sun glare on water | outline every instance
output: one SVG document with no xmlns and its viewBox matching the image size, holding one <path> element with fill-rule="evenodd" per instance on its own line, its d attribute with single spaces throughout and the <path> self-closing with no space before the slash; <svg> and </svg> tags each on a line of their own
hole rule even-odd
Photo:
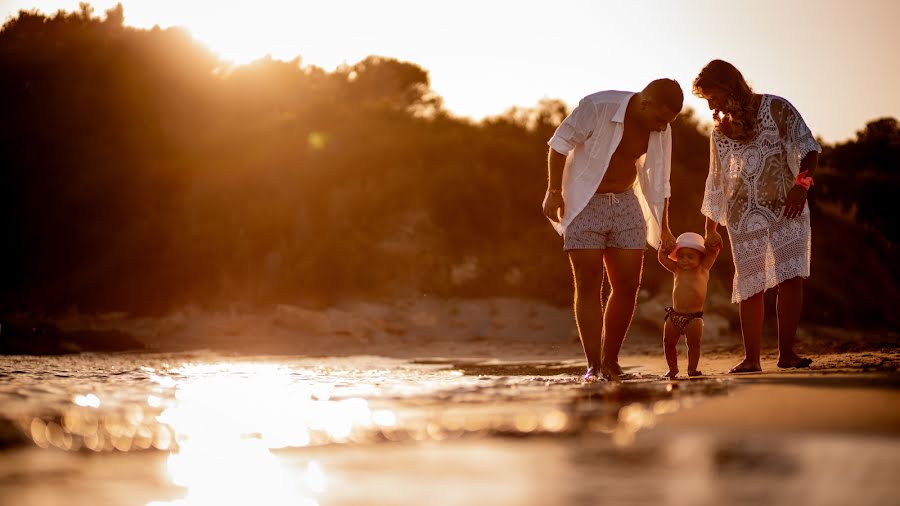
<svg viewBox="0 0 900 506">
<path fill-rule="evenodd" d="M 157 417 L 157 421 L 171 427 L 177 435 L 178 450 L 167 458 L 167 473 L 173 483 L 186 489 L 186 497 L 172 502 L 153 502 L 153 506 L 188 506 L 261 503 L 266 504 L 315 505 L 318 497 L 328 486 L 327 472 L 314 459 L 309 462 L 302 478 L 297 480 L 296 469 L 289 470 L 271 450 L 288 447 L 302 447 L 324 441 L 342 442 L 352 437 L 357 430 L 390 422 L 391 417 L 370 408 L 363 398 L 330 399 L 331 387 L 326 384 L 301 384 L 292 377 L 289 369 L 273 364 L 234 363 L 188 365 L 172 372 L 185 379 L 178 383 L 174 402 Z"/>
</svg>

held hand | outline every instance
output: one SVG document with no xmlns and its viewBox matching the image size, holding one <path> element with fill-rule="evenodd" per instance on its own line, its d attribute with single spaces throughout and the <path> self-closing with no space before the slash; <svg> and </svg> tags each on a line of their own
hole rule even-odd
<svg viewBox="0 0 900 506">
<path fill-rule="evenodd" d="M 564 214 L 565 208 L 564 199 L 560 193 L 550 193 L 545 201 L 543 211 L 545 216 L 550 220 L 554 222 L 559 222 Z"/>
<path fill-rule="evenodd" d="M 668 255 L 675 247 L 676 242 L 676 238 L 668 228 L 667 228 L 662 231 L 661 236 L 661 243 L 660 248 Z"/>
<path fill-rule="evenodd" d="M 705 248 L 712 250 L 721 249 L 723 244 L 723 240 L 720 234 L 716 231 L 708 231 L 705 240 Z"/>
<path fill-rule="evenodd" d="M 799 185 L 794 185 L 788 193 L 785 200 L 785 206 L 783 216 L 788 219 L 794 218 L 800 215 L 803 211 L 807 196 L 807 190 L 803 187 Z"/>
</svg>

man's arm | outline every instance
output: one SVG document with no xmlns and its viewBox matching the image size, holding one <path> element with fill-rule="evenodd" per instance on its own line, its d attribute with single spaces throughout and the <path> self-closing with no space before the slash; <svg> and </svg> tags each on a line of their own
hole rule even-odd
<svg viewBox="0 0 900 506">
<path fill-rule="evenodd" d="M 660 264 L 670 272 L 675 273 L 677 267 L 677 263 L 670 259 L 668 255 L 671 251 L 671 249 L 667 249 L 660 245 L 658 252 L 658 260 Z"/>
<path fill-rule="evenodd" d="M 544 213 L 547 218 L 555 222 L 559 222 L 564 214 L 565 210 L 565 206 L 561 191 L 563 173 L 567 156 L 558 152 L 550 147 L 548 154 L 548 195 L 544 205 Z"/>
<path fill-rule="evenodd" d="M 544 203 L 544 213 L 547 218 L 555 222 L 561 221 L 565 211 L 563 199 L 561 192 L 563 175 L 567 154 L 578 146 L 583 144 L 592 135 L 597 119 L 597 108 L 591 99 L 584 97 L 578 105 L 563 121 L 554 133 L 548 143 L 551 147 L 548 154 L 548 195 Z"/>
<path fill-rule="evenodd" d="M 552 148 L 550 148 L 548 154 L 548 190 L 560 190 L 562 186 L 562 178 L 567 155 L 558 152 Z"/>
<path fill-rule="evenodd" d="M 669 202 L 670 198 L 666 197 L 664 201 L 661 226 L 661 238 L 660 249 L 664 249 L 669 252 L 675 245 L 676 240 L 669 227 Z"/>
</svg>

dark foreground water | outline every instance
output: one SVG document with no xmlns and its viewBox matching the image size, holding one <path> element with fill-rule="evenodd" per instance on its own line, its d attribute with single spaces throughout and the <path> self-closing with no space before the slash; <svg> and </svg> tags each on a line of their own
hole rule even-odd
<svg viewBox="0 0 900 506">
<path fill-rule="evenodd" d="M 203 353 L 169 355 L 105 354 L 56 357 L 0 357 L 0 505 L 260 505 L 479 504 L 540 505 L 648 504 L 687 505 L 900 504 L 900 436 L 883 418 L 870 425 L 827 421 L 807 429 L 788 420 L 776 426 L 750 422 L 780 396 L 802 405 L 805 398 L 825 399 L 870 398 L 873 405 L 896 400 L 897 382 L 895 376 L 825 377 L 800 385 L 774 381 L 764 385 L 734 377 L 665 383 L 649 376 L 617 384 L 579 382 L 577 363 L 530 363 L 411 361 L 365 356 L 334 358 L 234 357 Z M 812 404 L 803 420 L 823 417 Z"/>
</svg>

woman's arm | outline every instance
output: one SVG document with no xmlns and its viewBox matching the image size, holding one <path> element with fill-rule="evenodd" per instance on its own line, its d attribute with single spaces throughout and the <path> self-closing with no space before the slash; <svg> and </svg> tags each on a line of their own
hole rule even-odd
<svg viewBox="0 0 900 506">
<path fill-rule="evenodd" d="M 711 270 L 711 269 L 720 253 L 722 248 L 720 243 L 720 245 L 712 248 L 707 248 L 707 253 L 704 257 L 701 263 L 701 267 L 707 270 Z"/>
<path fill-rule="evenodd" d="M 718 223 L 707 216 L 705 223 L 705 247 L 708 249 L 721 249 L 723 241 L 721 236 L 718 231 Z"/>
<path fill-rule="evenodd" d="M 784 217 L 790 219 L 799 216 L 802 212 L 807 199 L 808 189 L 800 184 L 794 184 L 785 197 L 785 207 L 783 213 Z M 814 151 L 810 151 L 803 158 L 800 165 L 800 172 L 802 176 L 805 171 L 805 177 L 812 177 L 817 168 L 818 158 L 818 152 Z"/>
<path fill-rule="evenodd" d="M 806 172 L 808 177 L 812 177 L 817 169 L 818 161 L 818 152 L 814 151 L 811 151 L 805 155 L 801 162 L 800 167 L 800 172 Z"/>
</svg>

